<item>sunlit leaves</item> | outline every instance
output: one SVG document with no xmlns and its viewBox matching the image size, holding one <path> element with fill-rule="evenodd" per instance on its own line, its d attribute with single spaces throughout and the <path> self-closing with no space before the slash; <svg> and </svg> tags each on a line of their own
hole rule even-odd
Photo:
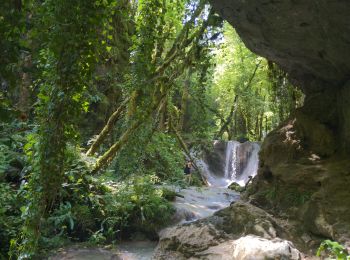
<svg viewBox="0 0 350 260">
<path fill-rule="evenodd" d="M 214 51 L 216 58 L 216 67 L 214 77 L 214 83 L 212 92 L 221 113 L 226 116 L 230 113 L 234 97 L 238 97 L 237 109 L 234 122 L 232 120 L 229 136 L 237 138 L 237 136 L 247 136 L 251 139 L 260 139 L 269 131 L 288 115 L 293 106 L 292 99 L 293 88 L 287 81 L 283 75 L 286 84 L 279 86 L 281 92 L 287 92 L 291 90 L 289 94 L 285 95 L 284 101 L 275 99 L 278 94 L 274 89 L 274 80 L 271 76 L 270 69 L 266 60 L 256 55 L 247 49 L 233 28 L 227 23 L 225 23 L 224 30 L 224 38 L 219 48 Z M 279 112 L 280 108 L 284 108 L 285 113 L 282 117 Z M 257 68 L 255 75 L 254 73 L 256 66 Z"/>
</svg>

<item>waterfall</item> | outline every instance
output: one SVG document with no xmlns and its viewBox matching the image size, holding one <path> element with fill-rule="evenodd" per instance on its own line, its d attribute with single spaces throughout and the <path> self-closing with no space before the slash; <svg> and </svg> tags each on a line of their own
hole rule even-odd
<svg viewBox="0 0 350 260">
<path fill-rule="evenodd" d="M 202 159 L 198 159 L 196 163 L 199 167 L 203 176 L 208 182 L 209 186 L 218 187 L 226 187 L 235 182 L 242 186 L 246 184 L 250 176 L 254 177 L 256 175 L 258 167 L 258 153 L 261 146 L 255 142 L 248 142 L 242 143 L 235 141 L 230 141 L 226 142 L 220 141 L 214 141 L 214 150 L 204 153 Z"/>
<path fill-rule="evenodd" d="M 235 151 L 236 147 L 236 143 L 234 142 L 228 142 L 227 145 L 226 150 L 225 167 L 224 176 L 226 179 L 230 179 L 231 178 L 232 168 L 234 168 L 234 161 L 233 157 L 237 156 L 236 155 Z"/>
</svg>

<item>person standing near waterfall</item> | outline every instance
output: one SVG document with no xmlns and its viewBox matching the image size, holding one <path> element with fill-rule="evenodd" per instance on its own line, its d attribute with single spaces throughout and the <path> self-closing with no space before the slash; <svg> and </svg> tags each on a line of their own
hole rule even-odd
<svg viewBox="0 0 350 260">
<path fill-rule="evenodd" d="M 191 161 L 189 161 L 185 164 L 184 173 L 186 182 L 187 180 L 190 184 L 192 178 L 191 177 L 191 169 L 192 165 Z"/>
</svg>

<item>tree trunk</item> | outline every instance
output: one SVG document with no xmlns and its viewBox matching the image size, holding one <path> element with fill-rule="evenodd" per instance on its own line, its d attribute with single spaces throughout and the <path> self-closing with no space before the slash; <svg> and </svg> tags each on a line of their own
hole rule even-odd
<svg viewBox="0 0 350 260">
<path fill-rule="evenodd" d="M 178 129 L 181 133 L 184 129 L 184 123 L 187 110 L 188 101 L 189 95 L 189 89 L 191 84 L 191 80 L 192 70 L 193 69 L 189 68 L 186 81 L 185 81 L 183 89 L 181 104 L 180 120 L 179 121 Z"/>
<path fill-rule="evenodd" d="M 217 139 L 221 138 L 226 129 L 229 132 L 228 126 L 230 123 L 234 114 L 236 113 L 237 107 L 238 101 L 237 103 L 238 97 L 238 95 L 235 95 L 234 99 L 234 103 L 232 107 L 229 115 L 220 129 L 218 133 L 215 137 Z M 256 74 L 258 68 L 259 68 L 261 61 L 261 59 L 256 65 L 251 76 L 248 81 L 247 85 L 244 89 L 248 89 L 250 86 Z"/>
<path fill-rule="evenodd" d="M 164 131 L 166 128 L 167 112 L 168 112 L 167 109 L 167 103 L 168 103 L 166 99 L 161 105 L 159 113 L 159 123 L 158 128 L 160 131 Z"/>
<path fill-rule="evenodd" d="M 172 129 L 176 137 L 177 138 L 180 145 L 185 153 L 192 163 L 194 167 L 197 171 L 200 178 L 202 179 L 203 183 L 207 184 L 207 182 L 199 172 L 199 168 L 196 164 L 195 161 L 191 155 L 189 150 L 186 144 L 179 133 L 178 132 L 175 127 L 172 127 Z"/>
<path fill-rule="evenodd" d="M 100 157 L 99 158 L 93 168 L 93 169 L 91 173 L 94 174 L 98 172 L 101 169 L 105 167 L 110 164 L 110 163 L 113 159 L 117 153 L 129 139 L 132 134 L 138 129 L 143 122 L 143 121 L 139 119 L 133 123 L 131 127 L 128 128 L 120 138 L 105 154 Z"/>
<path fill-rule="evenodd" d="M 227 130 L 229 131 L 228 129 L 228 125 L 229 125 L 231 121 L 233 116 L 235 113 L 237 109 L 238 99 L 238 95 L 235 95 L 233 105 L 231 108 L 230 114 L 228 116 L 225 120 L 224 124 L 221 127 L 218 133 L 215 138 L 216 139 L 218 139 L 222 137 L 222 136 L 226 129 Z"/>
<path fill-rule="evenodd" d="M 30 91 L 29 89 L 31 84 L 31 80 L 30 75 L 27 71 L 32 65 L 31 59 L 31 55 L 25 55 L 24 53 L 23 58 L 23 71 L 21 74 L 21 83 L 19 93 L 18 103 L 17 105 L 18 109 L 21 113 L 21 120 L 24 121 L 28 119 L 30 110 Z"/>
<path fill-rule="evenodd" d="M 107 136 L 112 130 L 115 123 L 119 117 L 121 115 L 124 108 L 124 107 L 129 100 L 128 97 L 127 99 L 122 102 L 122 103 L 117 109 L 109 118 L 107 123 L 103 128 L 99 135 L 98 134 L 97 138 L 91 146 L 87 152 L 86 155 L 89 156 L 93 155 L 97 150 Z"/>
</svg>

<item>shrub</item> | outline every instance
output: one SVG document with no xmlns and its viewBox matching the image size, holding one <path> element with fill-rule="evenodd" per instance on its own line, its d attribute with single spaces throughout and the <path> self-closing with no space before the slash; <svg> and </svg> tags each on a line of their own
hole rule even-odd
<svg viewBox="0 0 350 260">
<path fill-rule="evenodd" d="M 1 193 L 0 200 L 0 259 L 6 259 L 7 253 L 9 249 L 10 241 L 16 237 L 19 229 L 22 222 L 20 217 L 22 212 L 20 210 L 22 203 L 18 198 L 16 189 L 12 187 L 7 183 L 0 183 L 0 195 Z"/>
<path fill-rule="evenodd" d="M 15 122 L 11 124 L 6 124 L 4 123 L 0 124 L 0 181 L 8 181 L 18 183 L 21 177 L 20 174 L 24 166 L 24 162 L 25 160 L 23 152 L 23 148 L 26 141 L 25 136 L 28 129 L 28 124 Z"/>
<path fill-rule="evenodd" d="M 117 175 L 126 178 L 133 174 L 138 176 L 145 175 L 156 175 L 161 182 L 167 181 L 173 183 L 182 179 L 183 177 L 183 172 L 184 156 L 180 148 L 177 143 L 176 138 L 169 134 L 159 132 L 155 132 L 151 135 L 148 131 L 145 130 L 134 137 L 118 156 L 115 165 L 115 171 Z M 143 146 L 143 150 L 139 148 Z"/>
<path fill-rule="evenodd" d="M 332 260 L 334 256 L 336 260 L 350 260 L 350 256 L 344 247 L 337 242 L 329 240 L 326 240 L 322 242 L 317 252 L 317 256 L 323 256 L 323 253 L 326 253 L 327 257 L 332 257 Z"/>
<path fill-rule="evenodd" d="M 125 182 L 116 184 L 111 192 L 102 197 L 103 203 L 101 210 L 105 213 L 106 219 L 103 226 L 103 231 L 107 231 L 108 236 L 112 230 L 120 233 L 120 236 L 139 231 L 144 232 L 151 237 L 155 236 L 157 231 L 162 227 L 167 224 L 174 212 L 172 205 L 166 199 L 167 194 L 164 193 L 162 189 L 157 189 L 154 185 L 157 180 L 156 176 L 144 176 L 140 177 L 135 177 Z"/>
</svg>

